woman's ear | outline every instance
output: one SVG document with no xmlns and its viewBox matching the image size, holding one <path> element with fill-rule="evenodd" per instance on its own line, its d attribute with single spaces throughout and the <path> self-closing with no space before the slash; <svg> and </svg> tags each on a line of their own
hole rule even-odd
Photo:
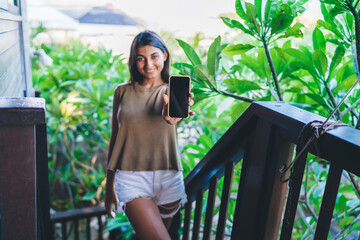
<svg viewBox="0 0 360 240">
<path fill-rule="evenodd" d="M 166 50 L 164 53 L 164 62 L 167 60 L 168 56 L 168 52 Z"/>
</svg>

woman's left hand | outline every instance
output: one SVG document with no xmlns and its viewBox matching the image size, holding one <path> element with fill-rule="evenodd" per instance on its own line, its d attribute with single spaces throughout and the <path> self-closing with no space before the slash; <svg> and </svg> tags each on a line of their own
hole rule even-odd
<svg viewBox="0 0 360 240">
<path fill-rule="evenodd" d="M 164 120 L 168 123 L 173 125 L 177 123 L 183 119 L 181 118 L 173 118 L 168 116 L 168 108 L 169 98 L 167 94 L 164 94 L 163 96 L 164 102 L 162 114 Z M 189 106 L 192 106 L 194 103 L 195 102 L 191 99 L 195 96 L 194 95 L 191 91 L 190 94 Z M 189 115 L 191 116 L 195 115 L 195 112 L 191 111 L 189 111 Z M 191 88 L 192 90 L 193 86 L 191 83 Z"/>
</svg>

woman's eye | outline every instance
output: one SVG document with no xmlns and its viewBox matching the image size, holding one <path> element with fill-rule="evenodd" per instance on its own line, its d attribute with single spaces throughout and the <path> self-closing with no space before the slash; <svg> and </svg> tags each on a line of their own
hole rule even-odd
<svg viewBox="0 0 360 240">
<path fill-rule="evenodd" d="M 156 59 L 158 56 L 159 55 L 154 55 L 153 54 L 152 59 Z"/>
<path fill-rule="evenodd" d="M 141 57 L 139 57 L 138 56 L 137 61 L 143 61 L 145 59 Z"/>
</svg>

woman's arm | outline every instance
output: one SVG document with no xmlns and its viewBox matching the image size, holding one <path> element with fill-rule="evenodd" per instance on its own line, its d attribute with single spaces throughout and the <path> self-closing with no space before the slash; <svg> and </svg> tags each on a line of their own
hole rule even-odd
<svg viewBox="0 0 360 240">
<path fill-rule="evenodd" d="M 115 194 L 114 187 L 115 172 L 112 170 L 108 169 L 107 172 L 106 180 L 105 197 L 104 204 L 108 214 L 113 218 L 115 217 L 115 216 L 112 211 L 112 206 L 114 203 L 114 208 L 116 212 L 117 210 L 117 205 L 118 207 L 117 199 Z M 116 89 L 114 93 L 112 123 L 112 130 L 111 135 L 108 152 L 108 158 L 107 165 L 109 165 L 112 153 L 115 143 L 116 138 L 118 131 L 118 126 L 117 115 L 119 100 L 118 89 Z"/>
<path fill-rule="evenodd" d="M 112 206 L 114 203 L 114 208 L 115 212 L 117 212 L 118 204 L 114 189 L 114 186 L 115 172 L 111 170 L 107 170 L 106 186 L 105 191 L 105 198 L 104 202 L 105 208 L 108 214 L 113 218 L 115 218 L 115 216 L 112 211 Z"/>
<path fill-rule="evenodd" d="M 118 131 L 118 123 L 117 116 L 119 100 L 118 87 L 114 92 L 113 106 L 112 121 L 112 129 L 110 141 L 109 145 L 108 154 L 107 165 L 109 165 L 112 153 L 115 143 L 116 138 Z"/>
</svg>

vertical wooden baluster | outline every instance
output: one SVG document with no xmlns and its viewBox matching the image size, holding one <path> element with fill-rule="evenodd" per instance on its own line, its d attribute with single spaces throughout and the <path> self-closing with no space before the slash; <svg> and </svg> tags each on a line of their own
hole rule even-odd
<svg viewBox="0 0 360 240">
<path fill-rule="evenodd" d="M 210 181 L 208 199 L 207 204 L 205 221 L 204 230 L 203 240 L 209 240 L 211 235 L 211 230 L 213 218 L 214 210 L 214 206 L 216 198 L 216 194 L 218 179 L 215 175 L 214 177 L 212 177 Z"/>
<path fill-rule="evenodd" d="M 284 216 L 281 233 L 280 240 L 286 240 L 291 239 L 293 226 L 296 213 L 297 209 L 298 202 L 301 189 L 302 181 L 304 173 L 305 166 L 306 164 L 307 154 L 303 153 L 304 156 L 300 158 L 294 163 L 293 168 L 293 173 L 289 182 L 289 189 Z"/>
<path fill-rule="evenodd" d="M 325 189 L 321 206 L 320 211 L 319 217 L 314 239 L 327 239 L 332 217 L 337 195 L 343 169 L 337 166 L 336 164 L 332 163 L 330 166 Z"/>
<path fill-rule="evenodd" d="M 66 222 L 62 222 L 62 239 L 65 240 L 67 239 L 67 226 Z"/>
<path fill-rule="evenodd" d="M 90 229 L 91 231 L 90 226 L 90 217 L 86 218 L 86 239 L 89 240 L 91 239 L 91 233 Z"/>
<path fill-rule="evenodd" d="M 190 225 L 191 217 L 192 206 L 192 202 L 187 202 L 185 206 L 185 214 L 184 221 L 183 236 L 183 240 L 189 240 Z"/>
<path fill-rule="evenodd" d="M 74 225 L 74 232 L 75 240 L 79 240 L 79 223 L 77 219 L 73 221 Z"/>
<path fill-rule="evenodd" d="M 50 226 L 50 231 L 49 232 L 50 240 L 54 240 L 55 238 L 55 223 L 51 223 L 49 224 Z"/>
<path fill-rule="evenodd" d="M 170 228 L 168 230 L 170 237 L 173 240 L 178 240 L 180 239 L 179 230 L 181 226 L 182 217 L 180 212 L 179 210 L 173 218 Z"/>
<path fill-rule="evenodd" d="M 203 196 L 203 192 L 204 191 L 200 190 L 197 192 L 196 199 L 196 203 L 195 212 L 193 229 L 192 236 L 192 240 L 197 240 L 199 237 L 200 227 L 202 214 Z"/>
<path fill-rule="evenodd" d="M 264 196 L 263 187 L 263 183 L 265 180 L 266 174 L 265 164 L 271 148 L 270 140 L 272 135 L 273 125 L 265 120 L 260 118 L 257 121 L 255 133 L 251 142 L 245 146 L 243 162 L 237 199 L 232 230 L 231 239 L 258 239 L 257 236 L 259 233 L 258 218 L 261 213 L 259 207 L 262 203 L 262 197 Z"/>
<path fill-rule="evenodd" d="M 102 234 L 103 228 L 102 224 L 101 215 L 99 215 L 98 217 L 97 215 L 98 223 L 99 230 L 98 233 L 98 239 L 101 240 L 103 239 L 103 235 Z"/>
<path fill-rule="evenodd" d="M 226 164 L 226 165 L 222 195 L 220 208 L 218 225 L 217 228 L 216 236 L 216 240 L 220 240 L 224 239 L 225 229 L 226 220 L 227 216 L 229 202 L 231 191 L 231 186 L 233 174 L 234 164 L 235 163 L 231 161 Z"/>
</svg>

